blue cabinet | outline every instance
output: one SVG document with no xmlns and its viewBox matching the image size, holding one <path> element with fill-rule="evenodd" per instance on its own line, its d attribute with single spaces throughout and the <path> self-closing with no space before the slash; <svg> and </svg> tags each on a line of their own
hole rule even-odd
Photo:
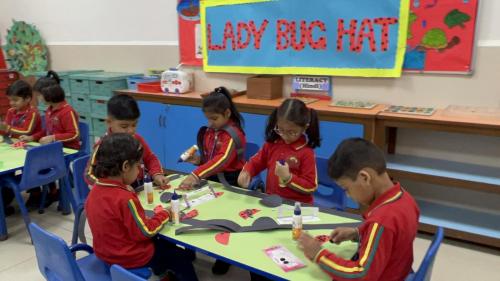
<svg viewBox="0 0 500 281">
<path fill-rule="evenodd" d="M 163 140 L 166 133 L 166 128 L 164 125 L 165 122 L 166 108 L 164 104 L 152 102 L 140 101 L 138 103 L 141 114 L 137 129 L 137 133 L 143 137 L 163 165 L 165 164 L 165 154 Z"/>
</svg>

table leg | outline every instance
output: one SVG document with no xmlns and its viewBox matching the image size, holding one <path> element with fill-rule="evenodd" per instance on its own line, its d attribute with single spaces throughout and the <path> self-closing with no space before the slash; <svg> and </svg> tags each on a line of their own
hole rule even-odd
<svg viewBox="0 0 500 281">
<path fill-rule="evenodd" d="M 2 193 L 1 191 L 2 187 L 0 185 L 0 241 L 8 240 L 7 239 L 8 237 L 6 224 L 5 217 L 3 199 Z"/>
</svg>

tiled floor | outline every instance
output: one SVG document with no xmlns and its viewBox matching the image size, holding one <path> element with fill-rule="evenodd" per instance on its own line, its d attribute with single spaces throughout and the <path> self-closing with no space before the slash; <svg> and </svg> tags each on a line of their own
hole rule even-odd
<svg viewBox="0 0 500 281">
<path fill-rule="evenodd" d="M 479 280 L 500 280 L 500 251 L 453 241 L 446 241 L 440 249 L 433 271 L 432 280 L 474 281 Z M 0 243 L 0 281 L 27 281 L 44 280 L 38 269 L 34 249 L 30 242 L 21 217 L 18 212 L 16 215 L 7 218 L 9 233 L 9 240 Z M 72 232 L 73 220 L 73 215 L 63 216 L 56 212 L 52 206 L 44 215 L 40 215 L 35 212 L 31 213 L 32 220 L 52 232 L 60 236 L 66 241 L 70 241 Z M 212 275 L 210 270 L 212 262 L 210 257 L 199 255 L 195 265 L 200 280 L 232 280 L 245 281 L 250 279 L 248 273 L 238 268 L 233 266 L 228 274 L 221 277 Z M 422 235 L 415 241 L 415 268 L 419 264 L 429 244 L 431 237 Z M 89 244 L 93 240 L 89 239 Z"/>
</svg>

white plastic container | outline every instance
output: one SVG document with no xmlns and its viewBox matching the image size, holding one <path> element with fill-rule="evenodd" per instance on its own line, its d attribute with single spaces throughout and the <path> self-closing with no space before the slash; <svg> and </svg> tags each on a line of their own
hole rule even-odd
<svg viewBox="0 0 500 281">
<path fill-rule="evenodd" d="M 193 90 L 194 84 L 193 72 L 187 72 L 175 69 L 170 69 L 162 73 L 161 80 L 161 88 L 164 93 L 175 93 L 180 94 L 188 92 Z"/>
</svg>

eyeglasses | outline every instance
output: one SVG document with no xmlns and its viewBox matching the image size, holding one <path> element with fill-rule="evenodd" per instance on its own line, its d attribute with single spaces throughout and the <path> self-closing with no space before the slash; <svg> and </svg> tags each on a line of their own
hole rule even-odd
<svg viewBox="0 0 500 281">
<path fill-rule="evenodd" d="M 300 132 L 289 130 L 287 131 L 279 129 L 277 126 L 273 129 L 274 131 L 274 132 L 281 136 L 285 136 L 284 135 L 291 137 L 294 137 L 298 136 L 302 134 L 302 132 Z"/>
</svg>

